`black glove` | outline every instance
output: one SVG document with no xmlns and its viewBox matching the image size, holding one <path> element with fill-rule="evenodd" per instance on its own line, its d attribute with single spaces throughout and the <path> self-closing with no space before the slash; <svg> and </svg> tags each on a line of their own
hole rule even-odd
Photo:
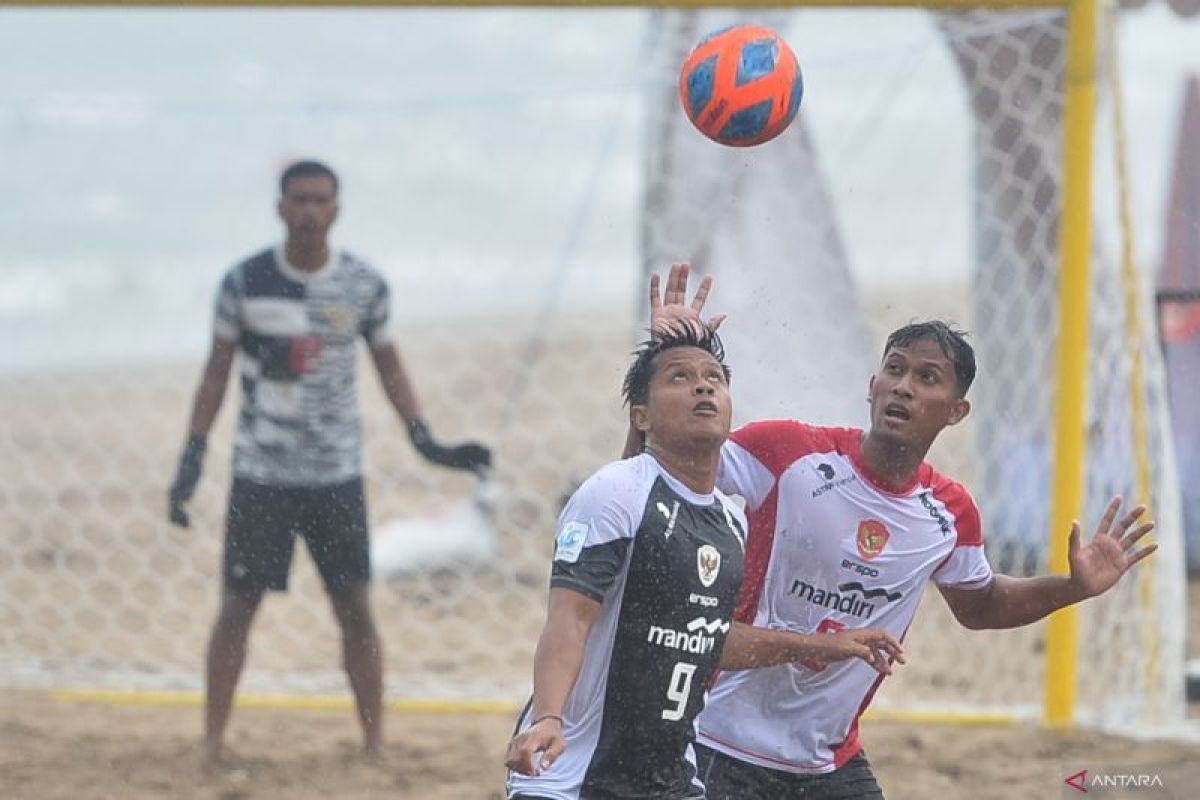
<svg viewBox="0 0 1200 800">
<path fill-rule="evenodd" d="M 425 423 L 418 418 L 408 425 L 409 436 L 415 448 L 430 462 L 450 468 L 479 472 L 491 466 L 492 457 L 490 449 L 480 443 L 470 442 L 453 446 L 443 446 L 434 441 Z"/>
<path fill-rule="evenodd" d="M 174 481 L 168 492 L 169 510 L 169 521 L 184 528 L 190 526 L 189 518 L 183 506 L 193 495 L 201 474 L 202 463 L 206 448 L 206 441 L 203 437 L 192 435 L 188 439 L 181 456 Z"/>
</svg>

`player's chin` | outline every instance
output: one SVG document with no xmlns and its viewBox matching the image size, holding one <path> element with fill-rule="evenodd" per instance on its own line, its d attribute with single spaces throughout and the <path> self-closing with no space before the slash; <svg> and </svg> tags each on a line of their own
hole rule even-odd
<svg viewBox="0 0 1200 800">
<path fill-rule="evenodd" d="M 706 428 L 695 426 L 688 429 L 681 438 L 681 443 L 690 451 L 695 452 L 709 450 L 719 450 L 728 437 L 728 429 L 714 428 Z"/>
<path fill-rule="evenodd" d="M 916 427 L 912 419 L 902 419 L 884 415 L 880 415 L 873 424 L 873 432 L 878 435 L 894 441 L 899 444 L 911 444 L 918 438 Z"/>
</svg>

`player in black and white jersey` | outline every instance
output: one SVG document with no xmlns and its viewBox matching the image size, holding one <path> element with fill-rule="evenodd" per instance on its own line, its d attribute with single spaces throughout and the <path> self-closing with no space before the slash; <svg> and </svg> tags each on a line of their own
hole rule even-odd
<svg viewBox="0 0 1200 800">
<path fill-rule="evenodd" d="M 846 636 L 808 637 L 781 631 L 762 631 L 751 637 L 732 621 L 742 580 L 746 520 L 740 508 L 715 488 L 719 454 L 730 428 L 729 374 L 718 338 L 708 332 L 684 327 L 643 346 L 627 375 L 624 388 L 632 425 L 645 436 L 643 454 L 605 466 L 586 480 L 565 506 L 559 521 L 547 619 L 535 656 L 533 697 L 521 716 L 507 755 L 509 797 L 532 798 L 704 798 L 690 750 L 707 685 L 718 668 L 739 669 L 807 658 L 830 660 L 859 657 L 886 671 L 889 658 L 900 655 L 898 642 L 886 634 L 869 630 Z"/>
<path fill-rule="evenodd" d="M 490 466 L 490 450 L 476 443 L 444 447 L 431 438 L 389 330 L 388 288 L 382 276 L 358 258 L 328 246 L 328 233 L 338 214 L 338 181 L 334 172 L 320 162 L 304 161 L 291 164 L 281 176 L 278 210 L 288 233 L 284 243 L 251 256 L 228 272 L 218 290 L 212 348 L 194 399 L 187 442 L 169 496 L 169 519 L 187 527 L 185 506 L 198 482 L 208 434 L 221 405 L 235 353 L 240 351 L 242 398 L 234 450 L 233 479 L 228 508 L 221 605 L 207 653 L 205 752 L 208 761 L 220 758 L 223 736 L 244 659 L 249 628 L 266 590 L 286 590 L 296 533 L 303 536 L 324 583 L 343 634 L 344 663 L 356 700 L 367 753 L 376 755 L 381 744 L 382 660 L 380 644 L 368 602 L 369 544 L 361 468 L 362 445 L 355 387 L 355 348 L 360 337 L 366 342 L 388 398 L 408 427 L 411 441 L 428 460 L 447 467 L 478 471 Z"/>
</svg>

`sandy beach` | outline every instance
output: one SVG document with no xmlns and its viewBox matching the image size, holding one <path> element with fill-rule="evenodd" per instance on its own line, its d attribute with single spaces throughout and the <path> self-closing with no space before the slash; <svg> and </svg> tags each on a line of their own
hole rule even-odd
<svg viewBox="0 0 1200 800">
<path fill-rule="evenodd" d="M 240 710 L 230 730 L 233 763 L 215 774 L 201 775 L 195 751 L 200 721 L 196 705 L 124 705 L 54 699 L 54 687 L 198 692 L 201 654 L 215 610 L 234 388 L 214 432 L 189 531 L 167 526 L 162 513 L 199 367 L 196 363 L 19 375 L 0 381 L 0 433 L 20 457 L 0 460 L 0 674 L 0 796 L 7 798 L 237 798 L 306 797 L 495 798 L 503 791 L 502 755 L 513 713 L 389 714 L 387 759 L 377 766 L 357 758 L 357 732 L 350 710 Z M 418 574 L 378 582 L 373 590 L 393 698 L 485 699 L 519 700 L 528 688 L 533 644 L 541 623 L 554 516 L 577 481 L 620 451 L 624 427 L 617 389 L 631 341 L 613 322 L 571 318 L 549 329 L 535 360 L 520 333 L 503 327 L 404 340 L 403 351 L 438 436 L 451 440 L 478 436 L 497 447 L 494 548 Z M 1136 742 L 1085 731 L 1059 735 L 1033 727 L 949 727 L 872 720 L 863 735 L 889 798 L 1058 798 L 1063 777 L 1085 767 L 1144 767 L 1185 786 L 1200 780 L 1200 749 L 1194 745 Z M 1040 697 L 1041 628 L 973 635 L 960 630 L 931 592 L 906 643 L 911 663 L 880 692 L 879 707 L 950 697 L 975 704 L 1036 707 Z M 289 594 L 270 597 L 254 629 L 243 690 L 250 693 L 345 697 L 335 630 L 311 563 L 299 548 Z M 427 516 L 472 498 L 473 480 L 420 463 L 369 372 L 359 383 L 366 433 L 366 471 L 373 524 Z M 1121 653 L 1103 652 L 1103 639 L 1095 636 L 1083 655 L 1091 680 L 1121 671 Z M 1191 588 L 1190 641 L 1200 643 L 1200 589 Z M 1113 607 L 1099 604 L 1083 620 L 1094 631 Z M 1085 680 L 1082 699 L 1097 689 Z M 468 358 L 475 368 L 454 369 Z"/>
</svg>

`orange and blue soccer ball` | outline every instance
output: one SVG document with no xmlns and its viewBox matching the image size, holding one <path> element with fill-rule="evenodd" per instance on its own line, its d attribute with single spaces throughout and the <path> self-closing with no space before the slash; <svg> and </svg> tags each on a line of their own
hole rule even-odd
<svg viewBox="0 0 1200 800">
<path fill-rule="evenodd" d="M 704 135 L 721 144 L 740 147 L 760 144 L 778 136 L 793 120 L 799 108 L 803 91 L 803 81 L 796 57 L 785 41 L 774 32 L 761 26 L 735 25 L 711 33 L 696 46 L 685 61 L 680 76 L 680 97 L 688 118 Z"/>
</svg>

